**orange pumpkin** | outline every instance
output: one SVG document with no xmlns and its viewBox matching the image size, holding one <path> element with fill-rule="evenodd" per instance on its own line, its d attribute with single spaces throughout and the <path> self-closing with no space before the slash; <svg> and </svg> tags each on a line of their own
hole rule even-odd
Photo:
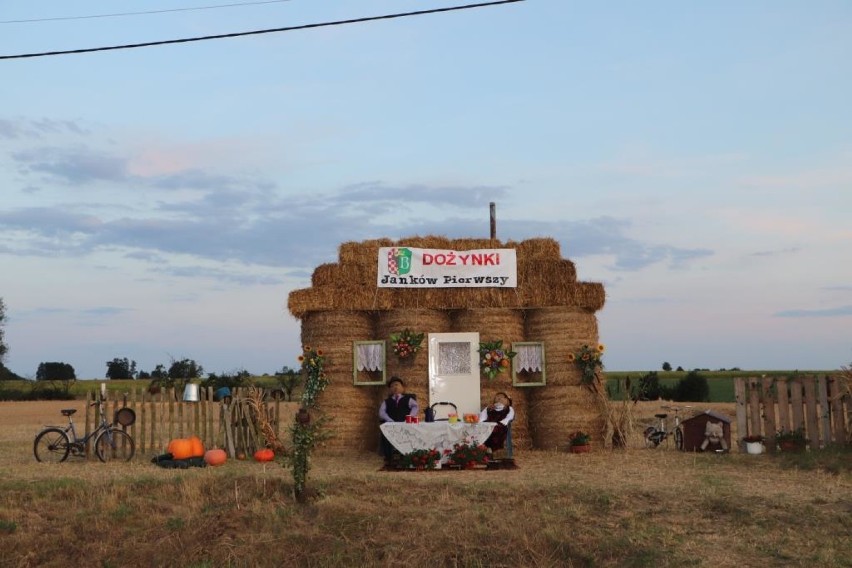
<svg viewBox="0 0 852 568">
<path fill-rule="evenodd" d="M 173 455 L 173 459 L 185 459 L 193 457 L 192 449 L 192 443 L 187 439 L 181 438 L 171 440 L 168 446 L 167 451 Z"/>
<path fill-rule="evenodd" d="M 225 463 L 227 459 L 227 453 L 222 449 L 215 448 L 217 449 L 210 449 L 204 453 L 204 460 L 208 465 L 213 466 L 217 466 L 221 465 Z"/>
<path fill-rule="evenodd" d="M 273 461 L 275 455 L 272 449 L 268 448 L 264 448 L 259 450 L 254 453 L 254 459 L 259 462 L 268 462 Z"/>
<path fill-rule="evenodd" d="M 204 456 L 205 450 L 203 443 L 197 436 L 193 436 L 188 439 L 191 446 L 191 457 L 200 457 Z"/>
</svg>

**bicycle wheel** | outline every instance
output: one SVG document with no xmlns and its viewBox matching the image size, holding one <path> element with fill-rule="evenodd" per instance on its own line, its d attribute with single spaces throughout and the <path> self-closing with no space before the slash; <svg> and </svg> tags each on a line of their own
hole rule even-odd
<svg viewBox="0 0 852 568">
<path fill-rule="evenodd" d="M 55 463 L 63 462 L 67 459 L 69 452 L 69 439 L 66 433 L 62 430 L 58 428 L 48 428 L 39 433 L 35 439 L 33 448 L 35 459 L 40 462 Z"/>
<path fill-rule="evenodd" d="M 684 439 L 682 430 L 680 428 L 676 428 L 674 432 L 675 443 L 675 447 L 677 451 L 682 451 L 684 446 Z"/>
<path fill-rule="evenodd" d="M 115 461 L 128 461 L 133 458 L 135 451 L 135 443 L 132 437 L 122 430 L 114 428 L 100 432 L 95 441 L 95 453 L 102 462 Z"/>
</svg>

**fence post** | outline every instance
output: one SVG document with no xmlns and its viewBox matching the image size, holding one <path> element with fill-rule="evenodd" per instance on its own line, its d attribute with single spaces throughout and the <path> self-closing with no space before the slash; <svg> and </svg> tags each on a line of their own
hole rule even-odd
<svg viewBox="0 0 852 568">
<path fill-rule="evenodd" d="M 819 429 L 821 442 L 819 445 L 812 444 L 811 448 L 820 447 L 824 447 L 832 441 L 831 418 L 831 411 L 829 402 L 827 381 L 825 375 L 817 376 L 817 391 L 819 406 L 819 414 L 818 414 L 820 430 Z"/>
<path fill-rule="evenodd" d="M 741 439 L 748 434 L 747 426 L 746 403 L 746 396 L 745 379 L 742 377 L 735 377 L 734 384 L 736 407 L 737 430 L 740 438 L 738 442 L 738 446 L 741 452 L 745 450 L 745 443 Z"/>
<path fill-rule="evenodd" d="M 789 397 L 787 377 L 776 378 L 775 386 L 778 408 L 778 420 L 777 429 L 782 430 L 790 430 Z"/>
<path fill-rule="evenodd" d="M 847 436 L 846 427 L 846 418 L 843 408 L 844 397 L 849 405 L 849 395 L 845 393 L 841 386 L 842 379 L 838 377 L 833 376 L 827 378 L 830 389 L 831 401 L 831 413 L 834 424 L 834 437 L 833 441 L 838 444 L 843 444 L 846 440 Z"/>
<path fill-rule="evenodd" d="M 815 376 L 805 377 L 804 383 L 807 423 L 806 435 L 810 440 L 810 444 L 811 448 L 820 448 L 820 442 L 819 423 L 817 413 L 817 401 L 815 383 Z"/>
<path fill-rule="evenodd" d="M 776 420 L 775 416 L 776 402 L 773 392 L 774 378 L 764 376 L 761 380 L 761 398 L 763 406 L 764 427 L 764 431 L 768 433 L 772 431 L 773 435 L 776 430 Z M 771 450 L 774 451 L 774 444 Z"/>
</svg>

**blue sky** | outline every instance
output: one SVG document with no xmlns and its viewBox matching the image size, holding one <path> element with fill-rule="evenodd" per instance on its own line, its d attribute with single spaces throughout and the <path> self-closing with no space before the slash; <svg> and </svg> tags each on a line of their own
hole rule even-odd
<svg viewBox="0 0 852 568">
<path fill-rule="evenodd" d="M 555 237 L 583 280 L 605 283 L 608 302 L 598 315 L 607 369 L 657 370 L 664 360 L 686 368 L 833 369 L 852 361 L 852 72 L 852 6 L 847 2 L 578 3 L 561 0 L 530 0 L 515 4 L 412 18 L 162 47 L 0 61 L 0 295 L 7 305 L 7 367 L 32 377 L 41 361 L 65 361 L 83 378 L 101 378 L 113 357 L 128 357 L 148 371 L 172 358 L 192 357 L 212 373 L 245 369 L 258 374 L 297 364 L 299 324 L 285 309 L 289 290 L 308 286 L 314 266 L 335 260 L 340 242 L 421 234 L 487 237 L 489 201 L 497 204 L 499 239 Z M 145 15 L 7 23 L 12 20 L 57 18 L 216 5 L 167 1 L 115 2 L 6 2 L 0 10 L 0 55 L 106 46 L 299 25 L 463 4 L 440 0 L 282 2 Z"/>
</svg>

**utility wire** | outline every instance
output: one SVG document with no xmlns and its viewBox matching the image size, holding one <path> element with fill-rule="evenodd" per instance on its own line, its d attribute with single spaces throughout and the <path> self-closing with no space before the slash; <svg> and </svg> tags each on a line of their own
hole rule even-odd
<svg viewBox="0 0 852 568">
<path fill-rule="evenodd" d="M 487 2 L 393 14 L 317 23 L 269 29 L 177 39 L 91 48 L 11 55 L 0 55 L 0 60 L 20 59 L 61 55 L 86 53 L 137 48 L 212 40 L 292 31 L 350 24 L 415 16 L 470 9 L 521 2 L 526 0 L 499 0 L 497 1 Z"/>
<path fill-rule="evenodd" d="M 31 19 L 13 20 L 0 21 L 0 24 L 34 23 L 37 22 L 58 21 L 92 19 L 116 17 L 145 15 L 177 12 L 207 10 L 232 7 L 278 3 L 292 1 L 290 0 L 265 0 L 259 1 L 214 5 L 168 9 L 145 11 L 102 14 L 77 16 L 55 17 Z"/>
</svg>

